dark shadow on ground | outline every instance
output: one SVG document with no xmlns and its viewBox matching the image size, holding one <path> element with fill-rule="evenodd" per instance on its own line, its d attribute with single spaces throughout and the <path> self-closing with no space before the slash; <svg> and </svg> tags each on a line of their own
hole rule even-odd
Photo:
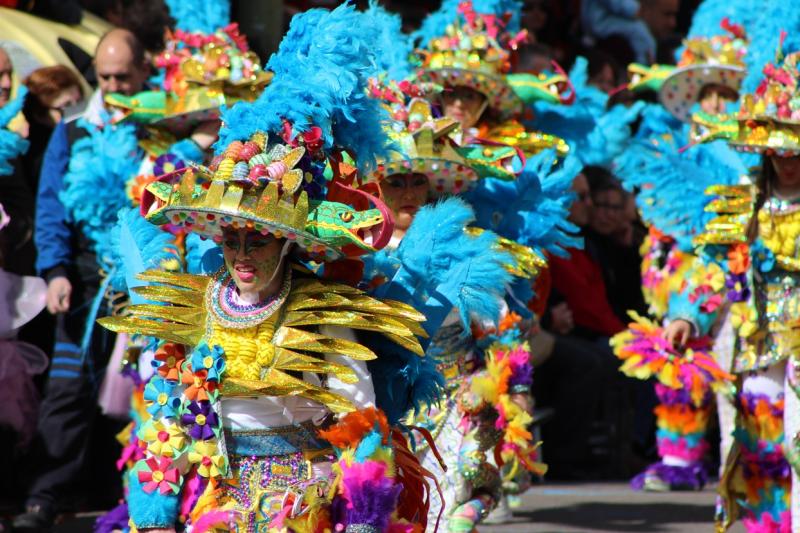
<svg viewBox="0 0 800 533">
<path fill-rule="evenodd" d="M 709 530 L 713 529 L 714 506 L 707 504 L 700 505 L 672 503 L 620 503 L 605 502 L 601 503 L 586 503 L 529 511 L 514 511 L 515 521 L 538 524 L 591 529 L 613 532 L 641 532 L 645 531 L 654 533 L 670 530 L 669 524 L 682 523 L 709 523 Z"/>
</svg>

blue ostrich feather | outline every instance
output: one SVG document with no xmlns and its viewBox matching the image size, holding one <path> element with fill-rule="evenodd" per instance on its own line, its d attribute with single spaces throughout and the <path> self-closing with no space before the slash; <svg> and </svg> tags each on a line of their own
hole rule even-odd
<svg viewBox="0 0 800 533">
<path fill-rule="evenodd" d="M 497 236 L 488 230 L 476 238 L 468 235 L 463 231 L 474 219 L 473 210 L 462 200 L 453 196 L 420 210 L 398 248 L 383 251 L 368 261 L 368 273 L 373 276 L 378 273 L 390 280 L 374 291 L 377 297 L 399 300 L 412 305 L 426 315 L 424 326 L 431 336 L 438 329 L 453 307 L 458 308 L 462 323 L 468 332 L 472 317 L 497 321 L 505 289 L 512 278 L 503 265 L 513 261 L 510 255 L 495 249 Z M 445 381 L 437 369 L 435 358 L 427 354 L 422 358 L 376 335 L 372 335 L 367 342 L 379 355 L 378 359 L 368 362 L 377 397 L 378 406 L 385 411 L 391 423 L 395 423 L 411 410 L 419 411 L 439 399 Z"/>
<path fill-rule="evenodd" d="M 329 150 L 336 146 L 352 151 L 360 169 L 370 169 L 378 157 L 389 157 L 389 140 L 381 124 L 389 119 L 380 102 L 367 96 L 368 79 L 378 73 L 374 47 L 380 38 L 381 26 L 371 17 L 358 11 L 348 2 L 331 11 L 315 9 L 294 16 L 289 30 L 266 67 L 275 74 L 272 82 L 255 102 L 237 104 L 222 113 L 223 125 L 216 147 L 219 154 L 231 141 L 248 139 L 257 130 L 276 136 L 282 132 L 284 119 L 292 124 L 294 134 L 307 131 L 315 126 L 321 129 L 323 146 Z"/>
<path fill-rule="evenodd" d="M 747 73 L 742 85 L 742 93 L 753 93 L 763 78 L 763 69 L 767 63 L 774 62 L 781 32 L 785 31 L 787 35 L 782 48 L 785 54 L 795 51 L 800 50 L 800 11 L 793 3 L 780 0 L 764 0 L 757 9 L 752 9 L 756 18 L 752 22 L 746 29 L 751 42 L 745 60 L 747 67 Z"/>
<path fill-rule="evenodd" d="M 217 271 L 221 267 L 224 262 L 221 247 L 217 245 L 210 239 L 203 239 L 195 233 L 189 233 L 186 238 L 185 270 L 189 273 L 194 274 L 211 274 Z"/>
<path fill-rule="evenodd" d="M 122 208 L 118 213 L 118 220 L 110 233 L 112 256 L 112 273 L 111 286 L 118 291 L 128 292 L 132 303 L 144 303 L 144 299 L 129 290 L 134 287 L 147 284 L 135 278 L 139 274 L 150 269 L 160 269 L 165 261 L 172 260 L 178 260 L 180 253 L 174 241 L 173 235 L 146 221 L 136 208 Z"/>
<path fill-rule="evenodd" d="M 587 83 L 588 77 L 586 58 L 578 57 L 569 75 L 575 90 L 576 98 L 575 102 L 568 106 L 542 101 L 534 102 L 532 106 L 534 118 L 524 124 L 530 129 L 558 136 L 568 143 L 572 152 L 578 156 L 584 165 L 607 165 L 624 149 L 631 135 L 630 124 L 637 119 L 644 104 L 638 102 L 630 107 L 618 105 L 609 110 L 606 109 L 608 97 L 605 93 Z"/>
<path fill-rule="evenodd" d="M 409 60 L 413 47 L 411 37 L 402 31 L 402 18 L 397 14 L 391 13 L 378 4 L 376 0 L 371 0 L 365 14 L 373 19 L 374 23 L 380 28 L 379 39 L 375 47 L 377 54 L 377 62 L 378 70 L 386 75 L 389 80 L 399 81 L 408 77 L 412 74 L 412 66 Z"/>
<path fill-rule="evenodd" d="M 419 46 L 425 47 L 433 39 L 443 36 L 447 27 L 455 22 L 459 18 L 458 7 L 464 0 L 443 0 L 439 9 L 425 17 L 419 29 L 412 34 L 413 42 Z M 521 27 L 521 16 L 523 4 L 520 0 L 473 0 L 472 4 L 477 14 L 489 14 L 500 16 L 511 14 L 506 30 L 512 33 L 518 32 Z"/>
<path fill-rule="evenodd" d="M 9 123 L 22 110 L 27 92 L 27 88 L 22 85 L 19 89 L 15 98 L 0 109 L 0 176 L 6 175 L 10 175 L 13 171 L 12 161 L 27 151 L 29 142 L 16 133 L 9 130 L 5 129 Z"/>
<path fill-rule="evenodd" d="M 504 237 L 531 248 L 541 253 L 545 251 L 564 256 L 567 248 L 581 247 L 581 240 L 575 236 L 579 229 L 567 220 L 570 205 L 574 198 L 571 189 L 572 180 L 579 172 L 582 166 L 578 158 L 570 155 L 561 163 L 556 163 L 555 151 L 548 150 L 528 159 L 522 172 L 515 180 L 508 181 L 491 178 L 481 180 L 465 197 L 474 206 L 477 226 L 488 229 Z"/>
<path fill-rule="evenodd" d="M 637 190 L 636 203 L 644 221 L 674 239 L 681 250 L 688 252 L 693 250 L 692 239 L 699 234 L 714 215 L 704 212 L 710 198 L 704 194 L 709 186 L 717 184 L 729 185 L 738 183 L 741 176 L 747 173 L 746 168 L 725 142 L 721 141 L 693 146 L 681 152 L 685 131 L 678 130 L 672 135 L 662 133 L 655 136 L 636 139 L 615 162 L 615 173 L 629 190 Z"/>
<path fill-rule="evenodd" d="M 110 237 L 111 228 L 116 224 L 118 210 L 131 205 L 124 188 L 127 181 L 137 173 L 142 158 L 133 124 L 121 124 L 113 126 L 98 127 L 80 118 L 78 125 L 84 128 L 89 134 L 73 143 L 68 170 L 64 177 L 64 188 L 58 196 L 66 210 L 69 221 L 78 225 L 81 231 L 88 237 L 99 263 L 111 261 L 113 254 Z"/>
<path fill-rule="evenodd" d="M 190 32 L 200 32 L 211 35 L 217 29 L 230 23 L 230 0 L 165 0 L 171 16 L 176 19 L 176 28 Z"/>
</svg>

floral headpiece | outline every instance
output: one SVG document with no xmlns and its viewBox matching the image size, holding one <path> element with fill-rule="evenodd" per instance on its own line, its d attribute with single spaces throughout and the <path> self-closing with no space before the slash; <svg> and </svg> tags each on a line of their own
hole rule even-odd
<svg viewBox="0 0 800 533">
<path fill-rule="evenodd" d="M 746 72 L 744 60 L 749 43 L 742 26 L 731 24 L 727 18 L 722 20 L 721 27 L 728 33 L 709 37 L 701 37 L 684 40 L 685 47 L 676 67 L 664 80 L 659 91 L 660 101 L 671 114 L 680 120 L 688 122 L 690 118 L 691 108 L 698 100 L 703 87 L 712 84 L 726 86 L 738 93 L 742 81 Z"/>
<path fill-rule="evenodd" d="M 333 260 L 375 251 L 387 243 L 391 234 L 392 220 L 384 204 L 367 192 L 351 187 L 356 169 L 324 156 L 318 128 L 293 137 L 291 128 L 287 123 L 283 138 L 276 141 L 262 132 L 256 132 L 246 142 L 232 141 L 209 167 L 195 166 L 177 170 L 146 186 L 141 205 L 142 214 L 152 223 L 174 225 L 221 243 L 222 232 L 227 228 L 246 228 L 295 242 L 316 260 Z M 325 168 L 334 168 L 332 181 L 326 181 Z"/>
<path fill-rule="evenodd" d="M 464 86 L 472 88 L 486 96 L 490 107 L 505 115 L 512 115 L 521 111 L 523 102 L 539 99 L 553 99 L 557 102 L 569 103 L 574 95 L 564 94 L 564 87 L 568 87 L 568 79 L 562 71 L 552 75 L 512 74 L 512 54 L 526 38 L 527 32 L 523 30 L 513 34 L 505 30 L 512 13 L 507 13 L 502 16 L 476 13 L 471 1 L 467 0 L 459 4 L 457 19 L 445 28 L 445 34 L 431 39 L 426 48 L 416 50 L 420 66 L 417 75 L 420 81 L 445 87 Z"/>
<path fill-rule="evenodd" d="M 479 177 L 459 153 L 450 135 L 459 128 L 459 122 L 449 117 L 435 117 L 430 102 L 424 99 L 420 88 L 406 81 L 381 85 L 373 80 L 369 90 L 372 97 L 381 100 L 389 112 L 390 120 L 387 125 L 387 132 L 396 147 L 389 159 L 379 161 L 375 170 L 371 173 L 370 178 L 379 181 L 390 175 L 414 172 L 428 176 L 431 189 L 439 193 L 461 193 L 470 183 Z"/>
<path fill-rule="evenodd" d="M 236 23 L 232 23 L 211 34 L 191 33 L 178 29 L 168 37 L 166 49 L 155 59 L 155 65 L 164 71 L 162 90 L 141 92 L 130 97 L 115 94 L 106 96 L 107 104 L 121 112 L 121 118 L 165 126 L 183 122 L 198 122 L 219 117 L 219 107 L 241 101 L 255 101 L 272 77 L 272 73 L 264 71 L 257 55 L 249 50 L 246 39 L 240 32 Z"/>
<path fill-rule="evenodd" d="M 800 50 L 783 57 L 781 48 L 783 39 L 781 39 L 775 62 L 765 66 L 763 70 L 764 77 L 754 93 L 745 95 L 741 100 L 740 108 L 737 116 L 738 130 L 730 144 L 744 151 L 774 153 L 782 155 L 800 154 L 800 70 L 797 65 L 800 60 Z"/>
</svg>

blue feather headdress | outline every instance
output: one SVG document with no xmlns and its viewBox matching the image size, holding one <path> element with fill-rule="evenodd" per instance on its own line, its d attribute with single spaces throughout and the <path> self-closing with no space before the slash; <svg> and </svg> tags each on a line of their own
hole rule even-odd
<svg viewBox="0 0 800 533">
<path fill-rule="evenodd" d="M 399 300 L 410 304 L 427 316 L 424 326 L 431 335 L 437 331 L 453 308 L 457 308 L 463 326 L 467 332 L 473 319 L 497 322 L 506 286 L 512 281 L 506 265 L 513 264 L 513 257 L 497 248 L 497 236 L 488 231 L 476 236 L 468 234 L 464 228 L 475 220 L 473 210 L 463 201 L 455 196 L 420 209 L 397 250 L 383 250 L 364 259 L 368 278 L 381 277 L 389 280 L 374 291 L 374 296 Z M 398 421 L 412 409 L 418 410 L 424 405 L 430 405 L 438 396 L 444 382 L 436 367 L 435 358 L 429 353 L 422 358 L 395 345 L 387 345 L 383 341 L 378 352 L 384 356 L 368 362 L 379 404 L 391 422 Z"/>
<path fill-rule="evenodd" d="M 213 33 L 216 29 L 227 25 L 230 21 L 230 0 L 165 0 L 171 15 L 176 21 L 176 28 L 190 32 L 199 32 L 209 34 Z"/>
<path fill-rule="evenodd" d="M 378 156 L 388 157 L 388 139 L 381 125 L 386 116 L 381 104 L 367 95 L 368 79 L 377 74 L 377 65 L 373 49 L 380 36 L 380 25 L 375 23 L 373 18 L 359 12 L 348 2 L 331 11 L 314 9 L 295 16 L 276 54 L 271 57 L 267 66 L 274 74 L 273 80 L 256 102 L 236 104 L 222 113 L 223 126 L 216 146 L 220 154 L 232 141 L 242 141 L 259 131 L 268 133 L 274 143 L 286 132 L 284 124 L 290 125 L 292 138 L 318 127 L 323 150 L 330 151 L 336 146 L 352 151 L 360 168 L 369 168 Z"/>
<path fill-rule="evenodd" d="M 139 147 L 134 125 L 128 124 L 98 127 L 80 118 L 78 125 L 87 131 L 88 135 L 72 144 L 69 167 L 64 177 L 64 187 L 59 196 L 67 212 L 69 221 L 78 225 L 89 240 L 100 264 L 110 261 L 113 256 L 110 233 L 116 222 L 118 210 L 131 205 L 126 190 L 127 181 L 137 173 L 143 154 Z"/>
<path fill-rule="evenodd" d="M 443 0 L 439 9 L 425 17 L 419 29 L 412 34 L 413 42 L 419 46 L 425 46 L 432 39 L 439 37 L 445 33 L 446 28 L 454 22 L 458 16 L 458 8 L 465 0 Z M 521 28 L 521 17 L 523 2 L 519 0 L 472 0 L 472 5 L 476 13 L 492 15 L 499 17 L 510 16 L 506 29 L 510 32 L 518 32 Z"/>
<path fill-rule="evenodd" d="M 522 172 L 515 181 L 506 181 L 490 178 L 482 180 L 466 196 L 475 209 L 477 226 L 488 229 L 519 244 L 531 248 L 541 255 L 545 251 L 564 257 L 566 248 L 581 247 L 581 240 L 576 235 L 579 229 L 568 221 L 569 208 L 574 198 L 571 189 L 573 179 L 579 173 L 582 166 L 577 157 L 570 155 L 561 163 L 556 164 L 555 152 L 547 150 L 527 160 Z"/>
<path fill-rule="evenodd" d="M 741 161 L 723 141 L 697 145 L 682 151 L 686 141 L 686 128 L 677 128 L 669 132 L 663 125 L 670 123 L 658 120 L 660 113 L 648 113 L 642 131 L 648 134 L 634 140 L 615 161 L 615 173 L 622 181 L 626 189 L 637 191 L 636 202 L 644 222 L 675 240 L 678 247 L 685 252 L 691 252 L 693 248 L 692 239 L 700 233 L 713 215 L 705 212 L 705 208 L 710 199 L 704 192 L 710 185 L 730 185 L 738 183 L 741 176 L 748 171 Z"/>
<path fill-rule="evenodd" d="M 532 104 L 534 119 L 524 123 L 528 128 L 541 131 L 564 139 L 570 147 L 570 152 L 576 155 L 584 165 L 608 165 L 618 154 L 622 152 L 631 136 L 630 124 L 637 119 L 643 104 L 637 103 L 630 107 L 619 105 L 607 110 L 608 95 L 588 84 L 587 60 L 579 56 L 569 74 L 576 98 L 573 104 L 568 106 L 540 100 Z"/>
<path fill-rule="evenodd" d="M 383 73 L 387 81 L 397 81 L 402 80 L 410 76 L 412 72 L 412 66 L 409 59 L 413 49 L 412 37 L 404 33 L 402 29 L 402 18 L 397 14 L 388 12 L 374 0 L 370 0 L 369 6 L 365 14 L 372 19 L 374 23 L 379 29 L 378 36 L 379 40 L 375 44 L 375 49 L 377 56 L 377 67 L 380 73 Z"/>
<path fill-rule="evenodd" d="M 29 142 L 16 133 L 6 129 L 11 120 L 22 110 L 27 93 L 27 87 L 21 86 L 18 90 L 16 97 L 0 109 L 0 176 L 5 175 L 10 175 L 13 171 L 11 161 L 26 152 L 29 145 Z"/>
</svg>

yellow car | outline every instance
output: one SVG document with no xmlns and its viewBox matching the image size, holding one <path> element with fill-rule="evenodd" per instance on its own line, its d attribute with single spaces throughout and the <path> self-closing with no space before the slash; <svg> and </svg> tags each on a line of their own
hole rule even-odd
<svg viewBox="0 0 800 533">
<path fill-rule="evenodd" d="M 61 64 L 73 69 L 79 76 L 84 94 L 89 95 L 93 91 L 83 74 L 86 68 L 90 66 L 96 46 L 101 36 L 113 27 L 109 23 L 92 14 L 85 11 L 79 25 L 67 25 L 42 18 L 17 10 L 0 7 L 0 46 L 8 52 L 14 66 L 16 84 L 37 68 Z"/>
</svg>

